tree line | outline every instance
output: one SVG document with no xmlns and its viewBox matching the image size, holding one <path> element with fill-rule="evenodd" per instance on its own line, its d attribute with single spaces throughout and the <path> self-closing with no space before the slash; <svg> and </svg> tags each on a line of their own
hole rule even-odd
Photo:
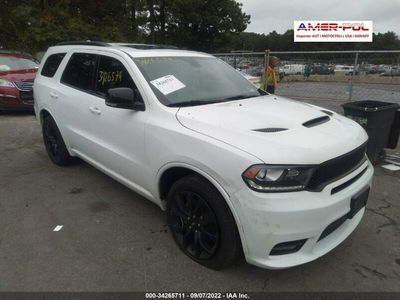
<svg viewBox="0 0 400 300">
<path fill-rule="evenodd" d="M 284 51 L 301 50 L 311 50 L 400 49 L 400 41 L 394 32 L 374 34 L 374 43 L 293 43 L 293 30 L 289 30 L 282 34 L 273 31 L 268 34 L 261 34 L 244 32 L 250 22 L 250 16 L 243 11 L 242 5 L 234 0 L 85 0 L 0 0 L 0 47 L 30 52 L 43 51 L 49 46 L 62 41 L 83 40 L 94 40 L 103 41 L 169 44 L 184 48 L 210 52 L 228 52 L 234 50 L 263 51 L 267 49 Z"/>
<path fill-rule="evenodd" d="M 244 31 L 249 23 L 251 17 L 242 11 L 242 5 L 234 0 L 94 0 L 0 0 L 0 45 L 5 48 L 20 49 L 27 51 L 36 51 L 45 49 L 49 46 L 61 41 L 82 40 L 93 40 L 127 42 L 172 44 L 181 47 L 206 51 L 211 51 L 223 48 L 232 41 L 232 36 Z"/>
</svg>

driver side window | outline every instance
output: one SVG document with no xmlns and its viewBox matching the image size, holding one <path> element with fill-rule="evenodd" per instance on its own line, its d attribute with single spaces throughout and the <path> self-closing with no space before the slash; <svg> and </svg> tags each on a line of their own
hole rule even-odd
<svg viewBox="0 0 400 300">
<path fill-rule="evenodd" d="M 130 75 L 126 69 L 120 61 L 114 58 L 106 56 L 99 56 L 99 62 L 98 67 L 96 73 L 96 93 L 101 96 L 105 96 L 108 89 L 113 88 L 125 87 L 128 88 L 137 89 Z"/>
</svg>

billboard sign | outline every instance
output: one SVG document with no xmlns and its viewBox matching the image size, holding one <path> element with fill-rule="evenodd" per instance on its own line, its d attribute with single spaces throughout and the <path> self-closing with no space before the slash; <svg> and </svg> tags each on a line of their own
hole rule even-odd
<svg viewBox="0 0 400 300">
<path fill-rule="evenodd" d="M 294 21 L 294 42 L 372 42 L 373 36 L 373 26 L 372 21 Z"/>
</svg>

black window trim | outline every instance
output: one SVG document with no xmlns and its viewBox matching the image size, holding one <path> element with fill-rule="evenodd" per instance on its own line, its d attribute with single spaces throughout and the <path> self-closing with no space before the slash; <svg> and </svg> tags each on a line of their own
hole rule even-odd
<svg viewBox="0 0 400 300">
<path fill-rule="evenodd" d="M 70 88 L 83 92 L 101 99 L 105 101 L 105 95 L 96 91 L 97 90 L 97 86 L 96 77 L 99 65 L 101 55 L 102 56 L 104 56 L 113 58 L 119 60 L 122 65 L 124 66 L 135 86 L 140 95 L 143 100 L 143 102 L 146 106 L 143 96 L 138 87 L 134 79 L 131 75 L 128 69 L 121 61 L 121 60 L 109 55 L 105 55 L 109 53 L 96 53 L 81 51 L 77 50 L 79 51 L 72 51 L 65 65 L 62 73 L 59 79 L 59 83 Z M 96 56 L 95 70 L 92 76 L 91 90 L 86 90 L 76 87 L 62 81 L 62 78 L 66 68 L 67 67 L 69 62 L 73 56 L 75 54 L 91 54 Z M 63 58 L 68 57 L 66 54 Z"/>
<path fill-rule="evenodd" d="M 40 75 L 49 78 L 54 78 L 54 77 L 60 69 L 60 67 L 63 61 L 67 55 L 67 52 L 56 52 L 58 53 L 53 53 L 49 55 L 46 59 L 40 72 Z M 43 74 L 43 72 L 50 57 L 55 56 L 56 55 L 63 55 L 63 56 L 58 65 L 55 71 L 52 76 L 48 76 Z"/>
<path fill-rule="evenodd" d="M 69 57 L 69 58 L 65 66 L 62 74 L 61 75 L 59 80 L 60 84 L 61 84 L 76 90 L 92 95 L 97 96 L 95 93 L 94 88 L 94 84 L 97 67 L 99 60 L 99 55 L 95 53 L 90 52 L 78 51 L 73 51 Z M 96 64 L 95 71 L 92 75 L 90 90 L 86 90 L 72 85 L 65 82 L 64 83 L 62 79 L 66 68 L 68 65 L 74 54 L 88 54 L 95 55 L 96 57 L 96 61 L 95 66 Z"/>
<path fill-rule="evenodd" d="M 113 57 L 115 56 L 106 55 L 109 53 L 104 53 L 98 54 L 94 76 L 94 90 L 93 95 L 97 97 L 105 100 L 105 94 L 97 92 L 97 82 L 96 77 L 100 62 L 101 56 L 112 58 L 118 60 L 122 65 L 125 69 L 126 71 L 129 75 L 135 87 L 135 91 L 136 89 L 139 93 L 142 99 L 144 99 L 143 98 L 142 94 L 139 89 L 138 86 L 129 71 L 129 67 L 128 69 L 125 64 L 118 58 Z M 144 105 L 145 103 L 145 101 L 143 100 Z"/>
</svg>

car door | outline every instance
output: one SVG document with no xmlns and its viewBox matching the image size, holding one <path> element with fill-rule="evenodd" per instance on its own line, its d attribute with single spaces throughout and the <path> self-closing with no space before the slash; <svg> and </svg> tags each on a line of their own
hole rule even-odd
<svg viewBox="0 0 400 300">
<path fill-rule="evenodd" d="M 90 157 L 95 145 L 93 139 L 91 124 L 95 117 L 92 112 L 91 104 L 94 98 L 94 83 L 96 66 L 98 57 L 95 53 L 73 52 L 61 76 L 59 85 L 57 89 L 50 92 L 50 96 L 54 103 L 53 107 L 55 111 L 58 124 L 62 127 L 62 131 L 69 148 L 81 155 Z"/>
<path fill-rule="evenodd" d="M 146 179 L 146 167 L 144 151 L 144 138 L 145 125 L 148 114 L 148 109 L 144 111 L 135 111 L 131 109 L 122 109 L 105 105 L 105 96 L 108 89 L 122 87 L 137 89 L 126 62 L 118 56 L 110 53 L 109 55 L 99 55 L 99 59 L 95 77 L 96 87 L 96 98 L 92 100 L 92 106 L 95 110 L 91 112 L 95 117 L 91 125 L 94 139 L 97 144 L 96 149 L 92 154 L 94 159 L 106 169 L 110 173 L 122 181 L 127 183 L 138 190 L 142 190 L 145 185 Z"/>
</svg>

